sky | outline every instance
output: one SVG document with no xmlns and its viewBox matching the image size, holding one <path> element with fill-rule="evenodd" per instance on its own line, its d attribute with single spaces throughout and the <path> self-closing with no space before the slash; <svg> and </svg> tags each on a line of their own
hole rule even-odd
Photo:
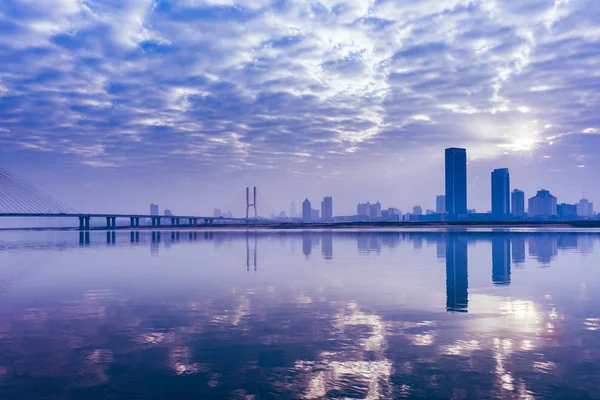
<svg viewBox="0 0 600 400">
<path fill-rule="evenodd" d="M 147 212 L 151 201 L 180 213 L 212 213 L 213 208 L 230 209 L 239 216 L 243 211 L 246 185 L 259 187 L 259 214 L 288 209 L 294 199 L 297 211 L 306 196 L 317 206 L 323 196 L 333 196 L 335 215 L 354 214 L 357 202 L 380 200 L 384 206 L 410 211 L 414 205 L 435 208 L 435 195 L 444 193 L 444 147 L 467 147 L 469 206 L 483 212 L 490 210 L 490 171 L 495 168 L 510 168 L 512 188 L 524 189 L 528 198 L 544 187 L 564 202 L 576 202 L 583 196 L 600 201 L 598 182 L 600 139 L 600 3 L 596 0 L 405 0 L 399 1 L 135 0 L 1 0 L 0 5 L 0 166 L 81 211 L 116 212 Z"/>
</svg>

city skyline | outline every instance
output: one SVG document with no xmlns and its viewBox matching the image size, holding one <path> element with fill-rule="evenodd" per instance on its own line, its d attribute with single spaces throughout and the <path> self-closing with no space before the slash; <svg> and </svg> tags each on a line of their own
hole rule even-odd
<svg viewBox="0 0 600 400">
<path fill-rule="evenodd" d="M 59 0 L 55 2 L 6 0 L 0 6 L 3 25 L 0 78 L 0 134 L 2 166 L 75 208 L 128 213 L 146 209 L 149 202 L 167 205 L 183 213 L 210 214 L 216 206 L 241 216 L 240 187 L 257 186 L 274 210 L 287 210 L 290 199 L 334 197 L 339 214 L 350 214 L 355 207 L 354 184 L 359 181 L 370 198 L 407 210 L 418 204 L 430 210 L 444 180 L 439 150 L 451 146 L 469 148 L 469 206 L 480 210 L 488 209 L 489 171 L 499 166 L 523 172 L 512 176 L 513 185 L 531 195 L 544 186 L 568 203 L 576 203 L 584 185 L 591 200 L 600 197 L 600 189 L 594 186 L 600 128 L 596 72 L 592 60 L 597 48 L 598 2 L 590 1 L 547 3 L 531 0 L 511 4 L 489 1 L 451 1 L 350 3 L 340 8 L 331 3 L 207 2 L 138 0 L 117 2 Z"/>
</svg>

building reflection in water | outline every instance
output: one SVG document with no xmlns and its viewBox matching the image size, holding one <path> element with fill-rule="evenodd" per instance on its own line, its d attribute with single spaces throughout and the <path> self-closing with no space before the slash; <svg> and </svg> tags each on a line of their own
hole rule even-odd
<svg viewBox="0 0 600 400">
<path fill-rule="evenodd" d="M 332 260 L 333 258 L 333 232 L 331 231 L 326 231 L 322 233 L 322 254 L 325 260 Z"/>
<path fill-rule="evenodd" d="M 307 259 L 308 258 L 309 258 L 311 254 L 312 250 L 312 233 L 308 231 L 303 231 L 302 234 L 302 243 L 303 253 Z"/>
<path fill-rule="evenodd" d="M 468 278 L 467 237 L 451 234 L 446 238 L 446 310 L 452 312 L 467 312 L 468 308 Z"/>
<path fill-rule="evenodd" d="M 517 269 L 520 265 L 525 263 L 526 258 L 525 241 L 525 235 L 521 234 L 518 234 L 512 237 L 512 261 Z"/>
<path fill-rule="evenodd" d="M 555 256 L 556 257 L 558 253 L 558 235 L 542 233 L 541 234 L 535 233 L 529 239 L 529 255 L 537 259 L 539 263 L 550 266 L 549 265 Z"/>
<path fill-rule="evenodd" d="M 496 235 L 492 237 L 492 281 L 494 285 L 510 285 L 511 265 L 511 242 L 509 236 L 503 234 L 501 235 Z"/>
</svg>

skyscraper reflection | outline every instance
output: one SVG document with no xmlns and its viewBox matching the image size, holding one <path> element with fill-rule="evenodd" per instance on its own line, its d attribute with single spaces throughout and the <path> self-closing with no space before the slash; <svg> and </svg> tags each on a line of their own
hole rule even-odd
<svg viewBox="0 0 600 400">
<path fill-rule="evenodd" d="M 518 234 L 512 237 L 512 262 L 514 263 L 516 268 L 518 268 L 517 264 L 523 264 L 526 258 L 525 245 L 525 235 L 521 234 Z"/>
<path fill-rule="evenodd" d="M 333 232 L 329 231 L 327 231 L 322 233 L 322 253 L 325 260 L 332 260 L 333 258 Z"/>
<path fill-rule="evenodd" d="M 494 285 L 510 285 L 511 265 L 510 253 L 511 245 L 510 238 L 505 235 L 495 235 L 492 239 L 492 281 Z"/>
<path fill-rule="evenodd" d="M 309 258 L 311 254 L 312 250 L 312 233 L 308 231 L 303 231 L 302 234 L 302 243 L 303 253 L 307 259 L 308 258 Z"/>
<path fill-rule="evenodd" d="M 446 240 L 446 310 L 450 312 L 468 312 L 468 275 L 467 240 L 465 236 L 459 236 L 451 233 Z"/>
<path fill-rule="evenodd" d="M 542 234 L 534 233 L 529 240 L 529 254 L 537 259 L 542 264 L 549 265 L 554 257 L 556 257 L 558 253 L 558 235 L 553 235 L 544 233 Z"/>
</svg>

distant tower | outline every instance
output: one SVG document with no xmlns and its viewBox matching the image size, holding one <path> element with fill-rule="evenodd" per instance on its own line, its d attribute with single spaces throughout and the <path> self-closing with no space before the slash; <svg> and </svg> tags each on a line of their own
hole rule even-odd
<svg viewBox="0 0 600 400">
<path fill-rule="evenodd" d="M 508 215 L 510 212 L 510 177 L 508 168 L 503 168 L 499 169 L 494 169 L 491 175 L 491 189 L 492 213 L 496 215 Z"/>
<path fill-rule="evenodd" d="M 310 201 L 307 199 L 305 199 L 302 204 L 302 218 L 304 222 L 306 222 L 311 221 L 312 217 L 312 207 Z"/>
<path fill-rule="evenodd" d="M 525 216 L 525 196 L 523 191 L 516 189 L 514 189 L 511 195 L 511 206 L 512 214 L 516 217 L 521 217 Z"/>
<path fill-rule="evenodd" d="M 324 197 L 324 198 L 321 203 L 321 216 L 323 220 L 329 221 L 333 219 L 332 197 Z"/>
<path fill-rule="evenodd" d="M 445 151 L 445 180 L 446 212 L 455 215 L 467 213 L 467 168 L 466 149 L 460 148 L 447 148 Z"/>
<path fill-rule="evenodd" d="M 249 217 L 249 213 L 251 206 L 254 210 L 254 218 L 257 218 L 257 210 L 256 205 L 257 191 L 256 187 L 253 187 L 253 199 L 251 203 L 250 198 L 250 187 L 246 187 L 246 219 L 250 218 Z"/>
</svg>

